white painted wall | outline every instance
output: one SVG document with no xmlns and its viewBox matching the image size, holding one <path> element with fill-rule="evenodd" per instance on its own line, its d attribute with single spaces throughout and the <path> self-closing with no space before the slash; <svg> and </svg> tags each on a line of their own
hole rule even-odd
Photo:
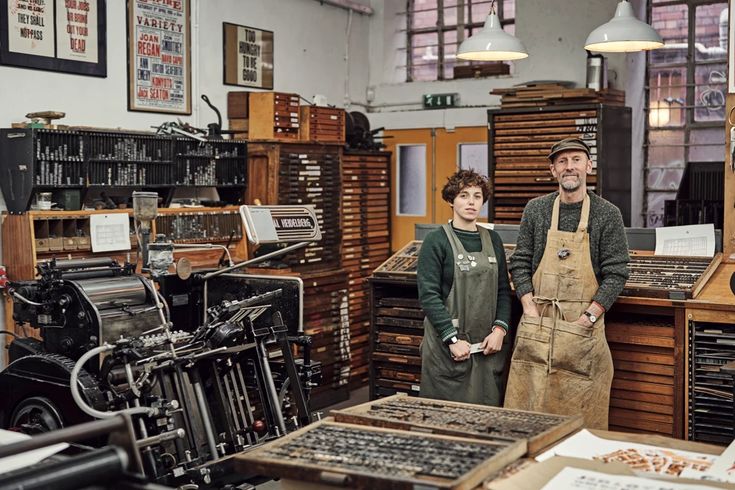
<svg viewBox="0 0 735 490">
<path fill-rule="evenodd" d="M 205 92 L 226 119 L 226 95 L 228 91 L 246 89 L 223 85 L 222 80 L 222 21 L 274 31 L 274 90 L 296 92 L 309 99 L 316 93 L 326 95 L 330 103 L 343 107 L 345 98 L 345 81 L 349 75 L 348 98 L 364 102 L 367 79 L 368 31 L 369 17 L 353 13 L 349 41 L 349 63 L 345 62 L 349 11 L 310 0 L 192 0 L 191 22 L 192 30 L 192 117 L 181 117 L 184 121 L 203 126 L 215 120 L 214 114 L 198 97 Z M 126 24 L 125 1 L 109 0 L 107 4 L 107 39 L 108 77 L 99 78 L 0 66 L 0 127 L 7 127 L 12 121 L 23 121 L 27 112 L 44 110 L 60 110 L 68 115 L 60 123 L 133 129 L 146 129 L 179 116 L 127 111 Z"/>
<path fill-rule="evenodd" d="M 214 112 L 198 98 L 201 93 L 207 94 L 214 105 L 219 108 L 226 123 L 226 95 L 228 91 L 247 89 L 223 85 L 222 80 L 222 21 L 274 31 L 274 90 L 295 92 L 310 100 L 315 94 L 325 95 L 329 103 L 342 107 L 351 102 L 364 102 L 368 77 L 368 37 L 371 18 L 312 0 L 192 0 L 191 18 L 192 36 L 192 115 L 181 120 L 202 127 L 217 120 Z M 4 66 L 0 66 L 0 127 L 9 127 L 12 122 L 23 121 L 27 112 L 47 110 L 63 111 L 67 114 L 63 124 L 147 130 L 150 126 L 177 119 L 176 115 L 129 112 L 127 106 L 126 8 L 124 0 L 107 0 L 107 78 L 97 78 Z M 0 195 L 0 210 L 6 209 L 4 201 Z"/>
</svg>

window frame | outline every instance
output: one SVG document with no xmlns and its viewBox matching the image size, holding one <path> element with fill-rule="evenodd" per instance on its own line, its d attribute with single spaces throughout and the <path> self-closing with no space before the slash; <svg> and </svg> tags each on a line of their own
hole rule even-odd
<svg viewBox="0 0 735 490">
<path fill-rule="evenodd" d="M 464 39 L 464 28 L 468 31 L 470 36 L 478 29 L 482 29 L 485 17 L 479 22 L 471 23 L 473 8 L 483 8 L 486 3 L 489 10 L 490 2 L 486 0 L 457 0 L 457 4 L 449 7 L 444 7 L 444 0 L 436 0 L 436 7 L 415 10 L 415 0 L 406 0 L 406 9 L 404 13 L 406 20 L 406 82 L 414 82 L 413 69 L 417 66 L 433 65 L 435 63 L 429 63 L 418 65 L 413 62 L 414 49 L 421 49 L 435 45 L 413 46 L 413 38 L 418 35 L 437 33 L 437 75 L 435 79 L 418 81 L 436 81 L 451 80 L 455 78 L 445 78 L 445 46 L 444 37 L 446 32 L 456 31 L 457 35 L 457 47 Z M 413 13 L 437 11 L 437 24 L 433 27 L 412 28 Z M 505 0 L 495 0 L 495 10 L 500 19 L 502 28 L 508 25 L 515 25 L 515 16 L 510 19 L 506 19 L 504 14 Z M 457 24 L 446 26 L 444 22 L 445 8 L 458 8 Z M 465 22 L 464 15 L 464 9 L 458 7 L 467 5 L 469 22 Z M 455 62 L 471 65 L 479 63 L 461 60 Z"/>
<path fill-rule="evenodd" d="M 713 60 L 697 60 L 695 50 L 697 22 L 696 10 L 704 6 L 724 3 L 729 4 L 726 0 L 677 0 L 661 1 L 647 0 L 646 11 L 648 22 L 652 23 L 654 8 L 677 6 L 687 6 L 687 49 L 684 61 L 678 62 L 655 64 L 651 62 L 652 53 L 646 53 L 644 89 L 645 93 L 644 143 L 643 180 L 643 204 L 641 212 L 645 227 L 649 227 L 649 195 L 654 194 L 678 193 L 679 184 L 676 189 L 654 188 L 648 185 L 649 173 L 667 169 L 685 171 L 690 163 L 702 160 L 692 159 L 690 153 L 691 147 L 719 146 L 721 142 L 711 143 L 697 143 L 692 141 L 692 134 L 698 131 L 714 128 L 722 128 L 722 147 L 725 143 L 725 115 L 722 120 L 696 121 L 696 108 L 708 106 L 697 105 L 696 94 L 697 87 L 703 87 L 696 84 L 696 69 L 701 66 L 723 64 L 727 72 L 727 54 L 723 59 Z M 683 69 L 686 74 L 686 83 L 677 85 L 669 85 L 673 88 L 685 87 L 685 100 L 680 109 L 684 112 L 682 126 L 652 126 L 649 117 L 652 109 L 651 91 L 657 89 L 650 84 L 651 72 L 656 69 Z M 684 148 L 682 166 L 649 165 L 649 155 L 652 148 Z M 683 140 L 681 144 L 659 145 L 651 143 L 651 134 L 666 131 L 683 131 Z M 727 80 L 725 80 L 725 91 L 727 91 Z M 658 226 L 664 225 L 662 221 Z"/>
</svg>

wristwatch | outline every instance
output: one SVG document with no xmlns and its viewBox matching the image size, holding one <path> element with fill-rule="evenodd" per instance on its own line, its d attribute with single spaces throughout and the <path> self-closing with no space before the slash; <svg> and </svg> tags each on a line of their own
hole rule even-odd
<svg viewBox="0 0 735 490">
<path fill-rule="evenodd" d="M 594 324 L 597 321 L 598 317 L 592 313 L 588 311 L 584 311 L 584 315 L 586 315 L 590 321 L 591 322 Z"/>
<path fill-rule="evenodd" d="M 455 335 L 445 340 L 445 344 L 448 346 L 453 345 L 451 344 L 456 344 L 458 341 L 459 340 L 456 335 Z"/>
</svg>

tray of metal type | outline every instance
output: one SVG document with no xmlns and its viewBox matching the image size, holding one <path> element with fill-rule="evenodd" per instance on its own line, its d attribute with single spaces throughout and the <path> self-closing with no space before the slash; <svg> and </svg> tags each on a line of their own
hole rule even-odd
<svg viewBox="0 0 735 490">
<path fill-rule="evenodd" d="M 421 373 L 420 367 L 405 366 L 400 369 L 397 369 L 393 367 L 383 366 L 378 366 L 376 369 L 376 373 L 379 378 L 390 379 L 401 381 L 410 382 L 418 384 L 420 383 Z"/>
<path fill-rule="evenodd" d="M 373 275 L 376 277 L 415 277 L 418 257 L 422 241 L 411 241 L 400 250 L 393 255 L 376 269 Z"/>
<path fill-rule="evenodd" d="M 630 275 L 622 294 L 623 296 L 654 297 L 666 298 L 674 300 L 694 299 L 721 262 L 721 253 L 713 258 L 703 257 L 663 256 L 641 255 L 631 255 L 631 260 L 628 265 Z"/>
<path fill-rule="evenodd" d="M 466 490 L 474 488 L 491 475 L 522 456 L 526 449 L 523 441 L 501 443 L 440 435 L 411 433 L 404 431 L 339 423 L 327 418 L 251 451 L 235 456 L 236 467 L 239 471 L 281 478 L 352 488 L 375 488 L 396 490 L 426 488 Z"/>
<path fill-rule="evenodd" d="M 338 421 L 349 423 L 450 435 L 502 442 L 507 441 L 526 441 L 529 454 L 533 455 L 580 428 L 583 422 L 581 416 L 564 416 L 439 400 L 410 398 L 400 395 L 331 412 Z"/>
<path fill-rule="evenodd" d="M 384 344 L 388 344 L 405 346 L 409 346 L 417 348 L 420 344 L 423 336 L 415 335 L 410 335 L 397 333 L 383 332 L 378 332 L 378 343 Z"/>
<path fill-rule="evenodd" d="M 407 355 L 414 356 L 420 356 L 419 347 L 417 346 L 404 345 L 400 344 L 384 343 L 378 342 L 375 346 L 375 352 L 385 352 L 393 354 Z"/>
</svg>

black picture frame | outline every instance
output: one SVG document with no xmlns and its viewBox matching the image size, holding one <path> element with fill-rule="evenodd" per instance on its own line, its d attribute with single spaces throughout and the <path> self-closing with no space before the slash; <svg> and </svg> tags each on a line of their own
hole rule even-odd
<svg viewBox="0 0 735 490">
<path fill-rule="evenodd" d="M 27 53 L 11 51 L 9 44 L 10 24 L 8 4 L 11 0 L 0 0 L 0 65 L 19 67 L 97 77 L 107 77 L 106 36 L 106 0 L 85 0 L 90 3 L 95 2 L 97 6 L 97 63 L 58 58 L 58 50 L 59 37 L 56 32 L 56 21 L 59 14 L 56 10 L 57 0 L 49 0 L 47 5 L 51 6 L 53 10 L 54 46 L 54 56 L 39 56 Z"/>
<path fill-rule="evenodd" d="M 274 90 L 274 32 L 249 26 L 241 25 L 228 22 L 223 22 L 222 36 L 223 46 L 223 84 L 226 85 L 252 89 Z M 238 46 L 237 38 L 239 29 L 245 29 L 257 33 L 261 39 L 260 47 L 263 48 L 262 56 L 258 56 L 258 61 L 263 64 L 261 72 L 262 79 L 255 83 L 250 83 L 238 81 L 237 68 Z"/>
</svg>

